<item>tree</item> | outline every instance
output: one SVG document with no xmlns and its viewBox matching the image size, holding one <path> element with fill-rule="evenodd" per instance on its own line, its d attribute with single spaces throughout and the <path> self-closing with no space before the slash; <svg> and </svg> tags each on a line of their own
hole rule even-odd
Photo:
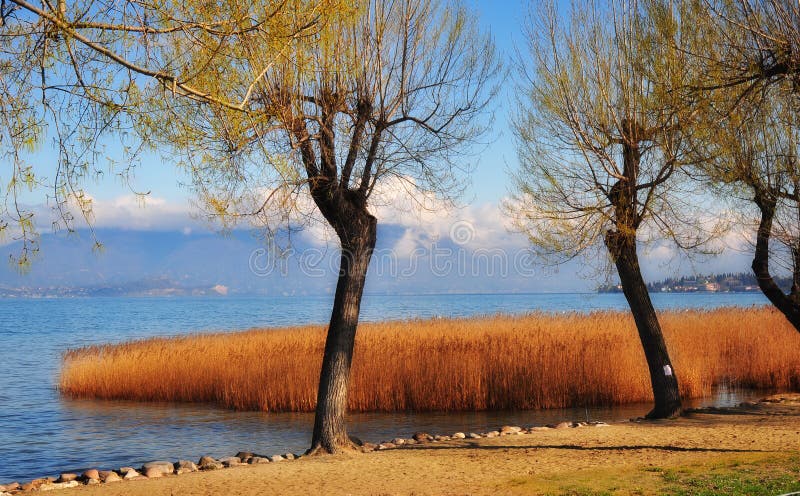
<svg viewBox="0 0 800 496">
<path fill-rule="evenodd" d="M 491 84 L 499 69 L 491 39 L 479 31 L 474 15 L 457 1 L 428 2 L 423 0 L 314 2 L 299 1 L 268 3 L 190 1 L 152 13 L 150 3 L 130 1 L 148 34 L 121 40 L 119 50 L 132 45 L 147 54 L 139 65 L 121 56 L 110 56 L 99 42 L 93 45 L 79 37 L 82 21 L 77 17 L 63 16 L 52 8 L 42 10 L 18 0 L 14 3 L 39 22 L 53 26 L 64 39 L 83 46 L 98 57 L 101 71 L 113 66 L 158 80 L 156 86 L 140 78 L 128 78 L 127 94 L 136 94 L 136 102 L 127 103 L 125 118 L 145 146 L 172 150 L 190 171 L 200 200 L 209 214 L 227 223 L 255 219 L 270 228 L 289 221 L 310 202 L 335 232 L 341 244 L 340 267 L 322 364 L 311 452 L 338 452 L 352 447 L 345 424 L 349 378 L 362 294 L 377 235 L 377 221 L 369 207 L 382 189 L 403 188 L 422 195 L 456 195 L 468 169 L 463 159 L 490 122 L 485 109 L 496 88 Z M 173 19 L 186 19 L 188 34 L 159 43 L 153 41 L 151 22 L 159 32 L 171 30 Z M 109 30 L 91 23 L 101 34 Z M 143 68 L 146 61 L 158 69 Z"/>
<path fill-rule="evenodd" d="M 755 248 L 751 267 L 762 292 L 796 329 L 800 332 L 800 161 L 797 154 L 800 141 L 799 119 L 791 82 L 786 80 L 776 82 L 743 99 L 739 88 L 717 89 L 711 97 L 721 102 L 716 106 L 720 111 L 707 114 L 706 119 L 714 122 L 716 132 L 695 148 L 707 157 L 702 163 L 702 176 L 725 197 L 733 199 L 738 203 L 757 207 L 757 220 L 755 230 Z M 793 283 L 787 295 L 774 280 L 772 270 L 775 266 L 792 274 Z M 730 108 L 728 102 L 738 98 L 737 106 Z"/>
<path fill-rule="evenodd" d="M 687 158 L 683 125 L 692 119 L 693 111 L 672 88 L 683 81 L 682 54 L 657 36 L 665 32 L 671 37 L 690 38 L 695 33 L 680 24 L 680 16 L 665 8 L 650 16 L 636 0 L 617 0 L 573 8 L 563 25 L 553 3 L 538 14 L 541 22 L 528 28 L 529 56 L 518 64 L 523 83 L 520 89 L 519 112 L 514 121 L 521 167 L 515 177 L 516 193 L 507 208 L 542 258 L 558 263 L 591 253 L 603 243 L 614 264 L 637 327 L 649 369 L 655 404 L 647 418 L 661 418 L 679 415 L 682 407 L 677 375 L 640 270 L 638 244 L 657 238 L 672 239 L 683 249 L 696 249 L 711 234 L 700 229 L 698 217 L 692 214 L 691 195 L 681 188 L 680 174 Z"/>
<path fill-rule="evenodd" d="M 688 61 L 694 68 L 690 89 L 708 101 L 701 126 L 716 131 L 707 134 L 695 148 L 703 165 L 701 174 L 726 195 L 747 196 L 746 202 L 756 206 L 759 218 L 755 232 L 755 248 L 752 267 L 762 293 L 800 332 L 800 188 L 800 171 L 798 161 L 798 98 L 800 85 L 800 3 L 775 0 L 746 0 L 724 1 L 701 0 L 693 18 L 706 40 L 700 51 L 684 46 L 678 47 L 690 55 Z M 772 278 L 771 261 L 792 272 L 794 283 L 788 294 L 784 293 Z M 778 240 L 778 247 L 770 243 Z"/>
</svg>

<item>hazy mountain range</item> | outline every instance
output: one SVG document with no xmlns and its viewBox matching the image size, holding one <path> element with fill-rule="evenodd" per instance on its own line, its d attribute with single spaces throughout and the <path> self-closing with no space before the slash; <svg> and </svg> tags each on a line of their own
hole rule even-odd
<svg viewBox="0 0 800 496">
<path fill-rule="evenodd" d="M 93 242 L 88 232 L 43 234 L 40 241 L 40 252 L 27 273 L 21 275 L 12 264 L 0 264 L 0 296 L 181 295 L 216 295 L 249 294 L 279 295 L 302 294 L 314 295 L 330 293 L 335 288 L 338 254 L 335 242 L 321 242 L 308 233 L 293 237 L 290 244 L 280 242 L 281 249 L 289 248 L 280 256 L 255 234 L 248 231 L 235 231 L 225 236 L 213 232 L 129 230 L 106 228 L 95 232 L 104 249 L 92 250 Z M 370 270 L 367 291 L 371 293 L 445 293 L 567 291 L 592 289 L 595 283 L 570 276 L 565 279 L 532 264 L 525 249 L 517 247 L 481 247 L 417 233 L 410 243 L 407 227 L 386 225 L 379 228 L 379 241 Z M 19 249 L 17 242 L 0 247 L 0 255 L 7 257 Z"/>
</svg>

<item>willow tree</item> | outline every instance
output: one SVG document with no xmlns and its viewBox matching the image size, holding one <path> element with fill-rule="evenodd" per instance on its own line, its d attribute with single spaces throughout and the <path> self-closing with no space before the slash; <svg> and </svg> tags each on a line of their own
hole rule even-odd
<svg viewBox="0 0 800 496">
<path fill-rule="evenodd" d="M 768 85 L 743 97 L 741 88 L 733 87 L 715 90 L 710 97 L 716 102 L 715 111 L 705 114 L 703 127 L 715 129 L 694 149 L 705 157 L 697 175 L 706 179 L 723 197 L 735 202 L 736 210 L 743 212 L 741 225 L 749 225 L 751 207 L 756 206 L 755 247 L 751 266 L 762 292 L 796 329 L 800 332 L 800 155 L 800 110 L 797 106 L 792 81 L 785 79 L 772 82 Z M 775 270 L 792 273 L 792 283 L 787 294 L 775 281 L 773 275 Z M 736 106 L 730 107 L 730 101 L 737 101 Z"/>
<path fill-rule="evenodd" d="M 476 17 L 458 1 L 344 1 L 206 2 L 156 3 L 135 1 L 37 5 L 11 0 L 13 14 L 5 18 L 17 22 L 19 35 L 32 30 L 48 45 L 47 60 L 71 81 L 68 94 L 79 102 L 96 102 L 95 87 L 111 88 L 123 101 L 100 99 L 99 109 L 125 113 L 108 121 L 137 138 L 138 145 L 164 151 L 189 170 L 205 211 L 226 223 L 251 220 L 270 229 L 316 211 L 335 232 L 341 244 L 340 267 L 322 363 L 311 452 L 336 452 L 352 447 L 345 425 L 349 377 L 365 277 L 377 236 L 377 220 L 370 211 L 372 199 L 397 188 L 415 194 L 447 198 L 458 193 L 468 170 L 465 158 L 490 121 L 486 111 L 498 65 L 491 39 L 478 29 Z M 53 113 L 65 112 L 79 125 L 82 117 L 64 104 Z M 37 53 L 38 44 L 22 51 Z M 5 49 L 16 55 L 16 44 Z M 34 70 L 17 79 L 36 76 Z M 91 135 L 83 143 L 96 144 Z"/>
<path fill-rule="evenodd" d="M 399 187 L 413 194 L 449 196 L 458 192 L 467 171 L 463 158 L 488 123 L 485 107 L 494 90 L 490 83 L 498 68 L 491 39 L 478 31 L 476 17 L 458 2 L 431 2 L 419 0 L 358 2 L 342 15 L 326 17 L 311 42 L 294 45 L 271 65 L 256 85 L 246 85 L 251 71 L 241 69 L 263 59 L 264 44 L 248 36 L 236 44 L 235 58 L 222 64 L 203 67 L 204 86 L 249 99 L 245 110 L 191 100 L 167 98 L 149 114 L 156 117 L 139 120 L 140 131 L 174 147 L 184 158 L 194 177 L 194 183 L 211 214 L 232 221 L 254 217 L 269 225 L 281 220 L 291 223 L 292 214 L 311 202 L 337 236 L 341 246 L 340 267 L 322 363 L 311 452 L 336 452 L 351 447 L 345 424 L 349 379 L 360 308 L 368 268 L 377 237 L 377 220 L 370 209 L 373 197 Z"/>
<path fill-rule="evenodd" d="M 697 49 L 681 45 L 695 74 L 688 87 L 708 101 L 703 127 L 713 130 L 696 147 L 697 154 L 705 156 L 700 172 L 727 197 L 756 207 L 755 248 L 751 266 L 763 294 L 800 332 L 800 200 L 798 158 L 798 118 L 800 91 L 800 3 L 780 0 L 698 0 L 693 20 L 703 34 L 704 44 Z M 775 282 L 771 271 L 777 267 L 793 273 L 793 285 L 786 294 Z"/>
<path fill-rule="evenodd" d="M 519 111 L 514 120 L 520 165 L 515 177 L 516 193 L 507 206 L 519 228 L 528 235 L 537 253 L 549 262 L 563 262 L 605 247 L 616 270 L 636 325 L 649 369 L 655 405 L 646 417 L 663 418 L 678 415 L 682 408 L 678 377 L 641 272 L 638 246 L 653 239 L 666 238 L 686 249 L 699 247 L 705 236 L 690 208 L 691 196 L 682 188 L 681 171 L 687 157 L 683 125 L 692 119 L 693 112 L 679 93 L 671 91 L 684 78 L 682 54 L 656 34 L 690 39 L 695 33 L 680 24 L 681 15 L 664 8 L 650 16 L 635 0 L 614 0 L 571 9 L 563 22 L 553 3 L 536 15 L 538 22 L 528 28 L 529 51 L 519 62 L 520 88 Z"/>
</svg>

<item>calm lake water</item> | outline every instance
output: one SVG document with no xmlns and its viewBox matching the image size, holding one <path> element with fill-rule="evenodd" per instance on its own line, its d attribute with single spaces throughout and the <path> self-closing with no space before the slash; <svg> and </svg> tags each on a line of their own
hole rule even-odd
<svg viewBox="0 0 800 496">
<path fill-rule="evenodd" d="M 198 459 L 201 455 L 228 456 L 244 449 L 264 454 L 304 451 L 310 443 L 312 414 L 268 414 L 252 412 L 234 412 L 198 405 L 162 405 L 68 400 L 60 398 L 55 386 L 62 352 L 73 347 L 153 336 L 175 335 L 208 330 L 237 330 L 255 327 L 324 323 L 328 319 L 332 297 L 261 298 L 257 297 L 188 298 L 0 299 L 0 479 L 1 483 L 93 467 L 116 468 L 156 459 Z M 627 308 L 622 294 L 531 294 L 523 295 L 480 295 L 366 296 L 361 312 L 365 321 L 503 313 L 512 314 L 536 311 L 561 312 Z M 362 414 L 350 416 L 349 427 L 354 435 L 374 442 L 420 430 L 438 433 L 491 430 L 505 424 L 540 424 L 569 419 L 616 420 L 646 414 L 650 405 L 627 405 L 607 409 L 506 412 L 481 412 L 457 414 Z M 764 305 L 768 303 L 760 293 L 732 294 L 655 294 L 653 303 L 661 309 Z M 699 404 L 734 404 L 747 398 L 747 392 L 720 391 L 715 397 L 702 400 Z"/>
</svg>

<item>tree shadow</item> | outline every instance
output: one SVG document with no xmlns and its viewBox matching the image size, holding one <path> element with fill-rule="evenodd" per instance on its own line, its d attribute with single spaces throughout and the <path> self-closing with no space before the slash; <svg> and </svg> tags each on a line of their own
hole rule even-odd
<svg viewBox="0 0 800 496">
<path fill-rule="evenodd" d="M 732 408 L 718 407 L 703 407 L 703 408 L 686 409 L 681 417 L 690 419 L 698 415 L 742 415 L 765 416 L 770 414 L 757 407 L 736 407 Z"/>
<path fill-rule="evenodd" d="M 770 452 L 769 450 L 751 449 L 723 448 L 697 447 L 687 447 L 667 445 L 640 445 L 584 446 L 571 444 L 525 445 L 486 445 L 470 442 L 456 445 L 444 445 L 420 444 L 398 448 L 404 450 L 439 450 L 462 449 L 491 450 L 523 450 L 550 449 L 584 451 L 624 451 L 655 450 L 675 452 L 699 452 L 722 453 L 757 453 Z"/>
</svg>

